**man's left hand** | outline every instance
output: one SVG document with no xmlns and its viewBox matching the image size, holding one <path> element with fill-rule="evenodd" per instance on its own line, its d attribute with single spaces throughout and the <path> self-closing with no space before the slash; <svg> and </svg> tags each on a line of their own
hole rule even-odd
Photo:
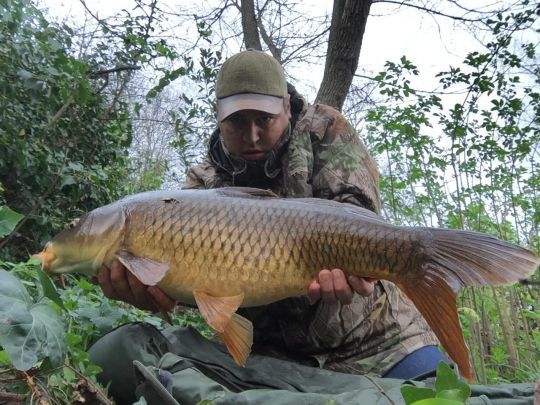
<svg viewBox="0 0 540 405">
<path fill-rule="evenodd" d="M 311 302 L 315 302 L 320 299 L 326 303 L 332 303 L 339 302 L 343 304 L 351 304 L 354 293 L 364 296 L 368 296 L 373 292 L 376 279 L 368 278 L 363 278 L 355 276 L 346 276 L 344 272 L 340 269 L 336 269 L 330 270 L 324 269 L 319 272 L 318 278 L 309 285 L 307 295 Z"/>
</svg>

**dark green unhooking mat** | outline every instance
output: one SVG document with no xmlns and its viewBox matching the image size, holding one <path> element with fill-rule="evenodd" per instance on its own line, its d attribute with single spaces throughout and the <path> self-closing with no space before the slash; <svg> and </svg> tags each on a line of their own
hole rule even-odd
<svg viewBox="0 0 540 405">
<path fill-rule="evenodd" d="M 402 385 L 432 386 L 433 380 L 418 382 L 345 374 L 295 364 L 267 357 L 255 355 L 250 356 L 245 368 L 237 366 L 224 348 L 220 344 L 205 339 L 192 328 L 179 328 L 162 332 L 150 325 L 141 323 L 123 325 L 104 336 L 89 349 L 90 359 L 104 369 L 98 379 L 105 385 L 110 384 L 110 393 L 119 404 L 131 404 L 142 398 L 149 404 L 196 404 L 201 401 L 211 400 L 213 404 L 309 405 L 344 404 L 404 404 L 400 391 Z M 533 384 L 501 384 L 488 386 L 473 385 L 469 404 L 524 405 L 533 405 Z"/>
</svg>

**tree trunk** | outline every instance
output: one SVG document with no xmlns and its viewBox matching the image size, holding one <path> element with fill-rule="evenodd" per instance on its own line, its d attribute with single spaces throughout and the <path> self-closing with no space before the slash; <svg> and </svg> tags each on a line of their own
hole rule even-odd
<svg viewBox="0 0 540 405">
<path fill-rule="evenodd" d="M 509 365 L 511 366 L 513 373 L 520 366 L 519 361 L 519 357 L 515 341 L 513 340 L 514 335 L 512 330 L 513 326 L 509 313 L 508 306 L 504 299 L 500 300 L 502 299 L 498 296 L 497 290 L 493 289 L 494 298 L 499 313 L 503 335 L 504 342 L 508 358 Z"/>
<path fill-rule="evenodd" d="M 328 43 L 327 55 L 323 79 L 316 98 L 316 102 L 326 104 L 341 110 L 356 71 L 364 32 L 372 0 L 334 0 L 331 25 Z"/>
<path fill-rule="evenodd" d="M 244 37 L 244 43 L 247 49 L 252 48 L 258 50 L 262 50 L 257 24 L 257 20 L 255 14 L 254 4 L 254 0 L 241 0 L 241 14 L 242 26 Z"/>
<path fill-rule="evenodd" d="M 527 353 L 536 353 L 538 349 L 535 348 L 531 338 L 532 334 L 532 329 L 530 325 L 527 317 L 523 315 L 520 316 L 523 324 L 523 329 L 524 333 L 522 334 L 525 339 L 525 348 Z M 527 356 L 527 363 L 533 368 L 536 361 L 536 356 Z M 518 293 L 518 295 L 520 302 L 520 308 L 526 308 L 526 305 L 522 298 L 522 295 Z"/>
<path fill-rule="evenodd" d="M 480 321 L 471 320 L 471 328 L 474 335 L 474 339 L 477 343 L 478 363 L 479 364 L 475 364 L 474 359 L 474 355 L 475 354 L 471 353 L 471 357 L 473 358 L 473 362 L 475 373 L 477 380 L 484 384 L 488 383 L 487 382 L 487 377 L 484 353 L 485 353 L 485 349 L 484 344 L 482 333 L 483 332 L 480 327 L 483 316 L 483 313 L 481 315 Z M 478 313 L 478 308 L 476 294 L 474 289 L 470 289 L 469 294 L 469 306 Z M 483 312 L 483 308 L 481 308 L 482 312 Z"/>
</svg>

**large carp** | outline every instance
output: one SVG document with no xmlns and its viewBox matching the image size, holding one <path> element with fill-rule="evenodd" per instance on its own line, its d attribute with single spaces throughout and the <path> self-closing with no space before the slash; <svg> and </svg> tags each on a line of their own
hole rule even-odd
<svg viewBox="0 0 540 405">
<path fill-rule="evenodd" d="M 409 297 L 425 318 L 465 378 L 472 379 L 472 372 L 456 309 L 456 294 L 465 286 L 502 285 L 526 278 L 534 272 L 540 259 L 528 250 L 490 236 L 476 232 L 419 227 L 392 226 L 370 211 L 350 205 L 320 199 L 283 199 L 268 191 L 245 188 L 222 188 L 209 190 L 160 191 L 138 194 L 94 210 L 81 218 L 77 225 L 58 234 L 37 256 L 42 260 L 44 269 L 51 273 L 77 272 L 94 275 L 101 265 L 117 259 L 145 285 L 156 285 L 171 297 L 186 304 L 196 304 L 205 320 L 219 334 L 237 363 L 244 364 L 251 348 L 253 327 L 249 321 L 235 313 L 239 306 L 259 306 L 289 297 L 304 295 L 309 285 L 321 269 L 339 268 L 348 274 L 388 280 L 394 283 Z"/>
</svg>

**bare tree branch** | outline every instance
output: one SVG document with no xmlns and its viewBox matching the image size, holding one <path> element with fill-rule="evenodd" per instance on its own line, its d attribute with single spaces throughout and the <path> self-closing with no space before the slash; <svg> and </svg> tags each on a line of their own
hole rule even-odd
<svg viewBox="0 0 540 405">
<path fill-rule="evenodd" d="M 432 14 L 452 19 L 457 21 L 464 22 L 482 22 L 485 16 L 473 19 L 467 18 L 462 16 L 458 16 L 444 13 L 431 8 L 426 7 L 414 4 L 409 1 L 404 1 L 382 0 L 373 0 L 373 3 L 380 3 L 395 4 L 395 5 L 408 7 L 416 9 Z M 466 11 L 472 11 L 471 9 Z"/>
<path fill-rule="evenodd" d="M 262 46 L 260 40 L 257 21 L 255 14 L 254 1 L 252 0 L 241 0 L 240 5 L 242 25 L 244 36 L 244 43 L 247 49 L 253 48 L 257 50 L 262 50 Z"/>
<path fill-rule="evenodd" d="M 305 42 L 305 43 L 289 53 L 286 58 L 283 59 L 283 64 L 285 64 L 290 60 L 292 59 L 301 51 L 312 46 L 316 46 L 320 44 L 319 40 L 325 36 L 330 30 L 329 26 L 326 28 L 318 34 L 314 36 L 310 39 Z"/>
<path fill-rule="evenodd" d="M 279 61 L 280 64 L 282 64 L 282 50 L 277 47 L 270 36 L 268 34 L 265 29 L 259 14 L 259 18 L 257 19 L 257 23 L 259 30 L 259 31 L 264 42 L 268 47 L 274 58 Z"/>
<path fill-rule="evenodd" d="M 107 75 L 111 73 L 115 73 L 128 70 L 139 70 L 142 68 L 139 66 L 130 66 L 126 65 L 124 66 L 119 66 L 114 68 L 98 70 L 89 72 L 89 76 L 96 76 Z"/>
</svg>

